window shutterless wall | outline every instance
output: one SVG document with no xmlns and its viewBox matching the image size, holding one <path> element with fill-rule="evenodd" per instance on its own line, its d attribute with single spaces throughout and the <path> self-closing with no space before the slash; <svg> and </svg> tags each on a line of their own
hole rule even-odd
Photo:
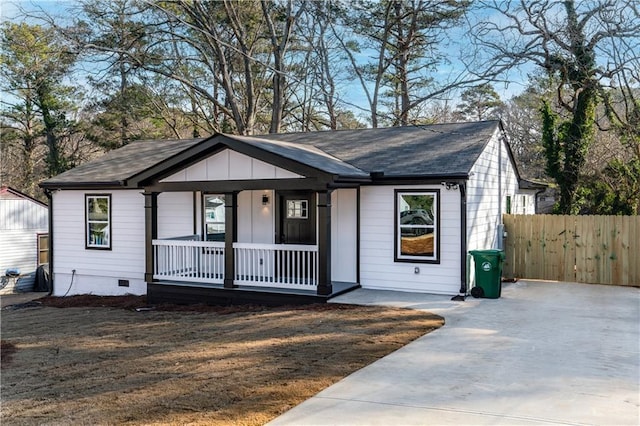
<svg viewBox="0 0 640 426">
<path fill-rule="evenodd" d="M 112 229 L 111 250 L 86 250 L 85 195 L 96 193 L 74 190 L 53 191 L 53 226 L 54 236 L 53 240 L 55 257 L 53 263 L 54 295 L 62 296 L 69 287 L 73 270 L 77 270 L 69 295 L 90 293 L 98 295 L 139 294 L 146 294 L 146 284 L 144 280 L 144 199 L 139 190 L 116 190 L 108 191 L 111 195 L 111 219 Z M 130 287 L 118 287 L 118 279 L 130 280 Z"/>
<path fill-rule="evenodd" d="M 460 203 L 460 189 L 442 190 L 441 185 L 424 185 L 406 186 L 361 186 L 360 227 L 360 279 L 362 287 L 369 288 L 438 293 L 452 295 L 458 294 L 460 287 L 460 258 L 461 254 Z M 396 233 L 395 217 L 396 205 L 395 199 L 396 191 L 440 191 L 440 238 L 441 242 L 439 263 L 399 262 L 395 261 Z"/>
</svg>

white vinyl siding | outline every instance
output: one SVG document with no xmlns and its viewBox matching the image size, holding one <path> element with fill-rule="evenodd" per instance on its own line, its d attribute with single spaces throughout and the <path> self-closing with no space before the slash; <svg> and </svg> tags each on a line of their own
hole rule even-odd
<svg viewBox="0 0 640 426">
<path fill-rule="evenodd" d="M 331 237 L 332 281 L 345 282 L 356 282 L 357 278 L 357 190 L 353 189 L 340 189 L 334 191 L 331 195 Z"/>
<path fill-rule="evenodd" d="M 0 198 L 0 274 L 4 275 L 8 268 L 18 268 L 22 274 L 30 274 L 35 271 L 38 265 L 38 257 L 37 234 L 48 234 L 48 208 L 29 199 L 18 198 L 11 195 L 6 198 Z"/>
<path fill-rule="evenodd" d="M 31 200 L 25 199 L 18 199 L 10 198 L 8 199 L 0 198 L 0 231 L 13 230 L 23 231 L 24 230 L 45 230 L 45 234 L 48 226 L 48 208 Z"/>
<path fill-rule="evenodd" d="M 144 280 L 145 240 L 144 199 L 139 190 L 110 190 L 111 198 L 112 241 L 111 250 L 85 250 L 84 209 L 85 193 L 96 193 L 81 191 L 65 191 L 53 192 L 54 269 L 53 273 L 54 287 L 54 295 L 93 294 L 101 295 L 146 294 L 146 284 Z M 129 287 L 118 287 L 118 280 L 129 280 Z M 72 284 L 72 270 L 76 271 Z"/>
<path fill-rule="evenodd" d="M 519 198 L 517 177 L 504 142 L 500 139 L 501 133 L 497 133 L 490 141 L 472 168 L 467 187 L 467 221 L 468 250 L 500 248 L 500 243 L 498 233 L 498 226 L 502 221 L 502 214 L 506 213 L 507 196 L 511 196 L 512 209 L 517 208 L 518 196 Z"/>
<path fill-rule="evenodd" d="M 502 248 L 502 236 L 500 232 L 502 221 L 502 215 L 507 212 L 507 196 L 511 196 L 511 207 L 512 213 L 521 207 L 522 194 L 519 194 L 517 177 L 505 143 L 501 138 L 501 134 L 497 133 L 490 141 L 472 168 L 471 176 L 468 182 L 467 213 L 467 227 L 468 250 L 478 250 Z M 468 273 L 471 286 L 475 279 L 474 265 L 471 261 Z"/>
<path fill-rule="evenodd" d="M 361 225 L 360 240 L 361 284 L 363 288 L 409 291 L 443 294 L 457 294 L 460 287 L 460 194 L 458 189 L 447 190 L 438 185 L 420 185 L 418 186 L 367 186 L 361 188 Z M 395 201 L 395 190 L 421 190 L 440 189 L 440 264 L 428 264 L 417 262 L 394 262 L 395 228 Z"/>
</svg>

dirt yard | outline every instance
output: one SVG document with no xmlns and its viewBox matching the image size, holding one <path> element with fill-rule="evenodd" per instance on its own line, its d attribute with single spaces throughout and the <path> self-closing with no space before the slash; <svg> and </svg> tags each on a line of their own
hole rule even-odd
<svg viewBox="0 0 640 426">
<path fill-rule="evenodd" d="M 219 424 L 252 425 L 263 424 L 358 369 L 443 325 L 443 319 L 433 314 L 401 309 L 332 304 L 282 308 L 266 308 L 257 306 L 222 308 L 169 306 L 135 310 L 146 305 L 143 297 L 115 298 L 82 297 L 78 298 L 44 298 L 34 302 L 2 308 L 1 317 L 2 356 L 1 367 L 2 424 Z"/>
</svg>

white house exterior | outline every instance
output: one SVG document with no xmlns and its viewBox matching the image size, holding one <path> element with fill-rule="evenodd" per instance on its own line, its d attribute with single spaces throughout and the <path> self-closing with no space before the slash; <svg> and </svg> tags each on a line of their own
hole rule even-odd
<svg viewBox="0 0 640 426">
<path fill-rule="evenodd" d="M 500 121 L 414 127 L 268 135 L 251 137 L 220 134 L 198 140 L 137 142 L 42 183 L 50 195 L 53 217 L 53 270 L 54 294 L 147 294 L 151 300 L 185 302 L 198 300 L 210 302 L 259 301 L 276 304 L 291 296 L 305 302 L 328 298 L 357 287 L 433 293 L 465 296 L 469 291 L 468 250 L 501 247 L 501 217 L 508 210 L 533 214 L 535 191 L 522 185 Z"/>
<path fill-rule="evenodd" d="M 48 242 L 48 209 L 47 205 L 12 188 L 4 186 L 0 188 L 0 273 L 6 285 L 8 282 L 5 276 L 8 270 L 19 272 L 20 276 L 14 289 L 19 290 L 28 290 L 33 287 L 35 271 L 39 265 L 47 262 Z"/>
</svg>

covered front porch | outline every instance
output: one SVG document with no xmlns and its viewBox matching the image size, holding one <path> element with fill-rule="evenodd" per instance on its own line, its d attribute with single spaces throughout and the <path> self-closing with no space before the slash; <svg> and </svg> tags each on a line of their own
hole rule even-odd
<svg viewBox="0 0 640 426">
<path fill-rule="evenodd" d="M 150 302 L 229 304 L 247 303 L 274 304 L 295 304 L 324 302 L 330 298 L 359 287 L 358 283 L 336 281 L 320 287 L 318 245 L 233 243 L 231 252 L 227 251 L 225 242 L 215 241 L 203 241 L 202 235 L 195 235 L 152 240 L 153 254 L 153 275 L 147 289 Z M 231 279 L 226 276 L 227 266 L 232 266 Z M 227 265 L 227 257 L 233 258 L 233 265 Z"/>
<path fill-rule="evenodd" d="M 145 277 L 150 301 L 192 302 L 199 301 L 233 303 L 262 300 L 269 302 L 289 303 L 290 296 L 299 300 L 321 301 L 358 286 L 358 194 L 360 183 L 369 181 L 369 175 L 314 149 L 237 137 L 217 136 L 217 143 L 175 158 L 171 162 L 146 171 L 136 178 L 138 186 L 144 188 L 145 204 Z"/>
</svg>

